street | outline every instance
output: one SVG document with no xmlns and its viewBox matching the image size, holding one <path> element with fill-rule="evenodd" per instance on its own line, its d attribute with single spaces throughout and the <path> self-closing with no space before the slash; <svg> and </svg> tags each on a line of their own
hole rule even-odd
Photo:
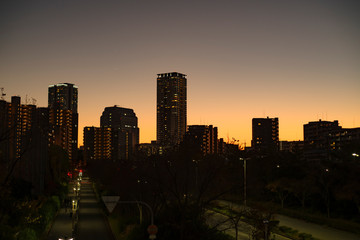
<svg viewBox="0 0 360 240">
<path fill-rule="evenodd" d="M 230 221 L 228 217 L 226 215 L 212 211 L 208 210 L 207 213 L 207 224 L 212 227 L 217 226 L 217 229 L 233 237 L 237 236 L 236 235 L 236 231 L 234 226 L 234 222 Z M 239 220 L 238 225 L 238 240 L 247 240 L 251 239 L 251 238 L 253 227 L 246 223 Z M 271 233 L 273 234 L 269 236 L 277 240 L 289 240 L 289 238 L 284 237 L 280 235 Z"/>
<path fill-rule="evenodd" d="M 312 235 L 314 237 L 320 240 L 360 240 L 360 236 L 352 233 L 339 230 L 325 226 L 320 225 L 311 223 L 301 220 L 292 218 L 282 215 L 275 215 L 274 218 L 280 221 L 280 226 L 287 226 L 297 230 L 300 232 L 308 233 Z"/>
<path fill-rule="evenodd" d="M 279 226 L 286 226 L 299 231 L 299 232 L 311 234 L 314 237 L 320 240 L 360 240 L 360 236 L 352 233 L 339 230 L 325 226 L 316 224 L 293 218 L 282 215 L 277 214 L 273 216 L 275 220 L 279 220 Z M 243 206 L 232 203 L 225 201 L 217 201 L 222 206 L 230 206 L 234 209 L 238 208 L 242 210 Z M 281 236 L 276 236 L 276 239 L 280 239 Z"/>
</svg>

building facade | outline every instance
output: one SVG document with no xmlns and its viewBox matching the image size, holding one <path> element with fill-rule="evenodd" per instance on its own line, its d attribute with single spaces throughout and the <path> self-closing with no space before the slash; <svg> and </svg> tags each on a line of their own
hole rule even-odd
<svg viewBox="0 0 360 240">
<path fill-rule="evenodd" d="M 84 161 L 83 165 L 88 165 L 86 164 L 92 161 L 104 161 L 112 159 L 112 141 L 111 143 L 112 135 L 112 129 L 104 127 L 84 127 Z"/>
<path fill-rule="evenodd" d="M 48 89 L 48 106 L 50 113 L 50 124 L 52 128 L 51 134 L 51 143 L 57 145 L 61 146 L 67 153 L 71 162 L 77 161 L 78 135 L 78 87 L 73 84 L 69 83 L 59 83 L 61 84 L 50 85 Z"/>
<path fill-rule="evenodd" d="M 208 154 L 213 154 L 218 153 L 218 131 L 217 127 L 213 127 L 212 125 L 188 125 L 188 130 L 186 134 L 186 141 L 190 143 L 192 145 L 197 148 L 197 150 L 201 152 L 203 156 L 207 155 Z"/>
<path fill-rule="evenodd" d="M 275 150 L 275 151 L 279 150 L 279 123 L 278 118 L 272 118 L 266 117 L 268 118 L 253 118 L 252 121 L 252 147 L 254 150 L 261 151 L 271 151 Z"/>
<path fill-rule="evenodd" d="M 304 141 L 300 141 L 301 140 L 297 141 L 280 141 L 280 151 L 282 151 L 294 153 L 298 153 L 303 151 L 304 147 Z"/>
<path fill-rule="evenodd" d="M 342 128 L 341 130 L 337 132 L 333 132 L 329 134 L 329 138 L 330 146 L 332 150 L 341 150 L 345 147 L 350 145 L 359 144 L 360 142 L 360 128 Z"/>
<path fill-rule="evenodd" d="M 187 129 L 187 80 L 186 75 L 176 72 L 172 72 L 170 73 L 164 73 L 158 74 L 157 81 L 157 143 L 162 146 L 171 146 L 178 145 L 182 141 Z"/>
<path fill-rule="evenodd" d="M 78 87 L 73 84 L 69 83 L 59 83 L 61 84 L 50 85 L 48 91 L 48 106 L 50 109 L 53 108 L 65 110 L 70 110 L 75 113 L 79 112 L 78 111 Z"/>
<path fill-rule="evenodd" d="M 318 160 L 324 160 L 329 159 L 331 148 L 330 149 L 331 141 L 331 136 L 335 136 L 340 133 L 342 129 L 337 120 L 333 121 L 334 122 L 328 121 L 323 121 L 320 119 L 319 121 L 315 121 L 304 124 L 303 132 L 304 134 L 304 158 L 311 161 Z"/>
<path fill-rule="evenodd" d="M 117 105 L 112 107 L 106 107 L 102 114 L 100 121 L 100 126 L 104 128 L 112 128 L 112 138 L 111 142 L 112 146 L 112 156 L 114 160 L 127 160 L 133 158 L 136 148 L 139 143 L 139 135 L 138 120 L 136 115 L 133 109 L 118 107 Z"/>
<path fill-rule="evenodd" d="M 38 108 L 34 105 L 21 104 L 21 98 L 17 96 L 13 96 L 10 103 L 0 99 L 0 179 L 3 184 L 13 178 L 19 178 L 31 183 L 33 194 L 40 194 L 44 191 L 48 160 L 48 148 L 49 122 L 47 108 Z"/>
</svg>

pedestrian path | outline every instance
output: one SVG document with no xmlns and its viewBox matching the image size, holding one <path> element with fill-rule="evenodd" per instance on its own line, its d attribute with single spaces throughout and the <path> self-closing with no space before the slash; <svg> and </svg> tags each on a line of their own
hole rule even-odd
<svg viewBox="0 0 360 240">
<path fill-rule="evenodd" d="M 98 202 L 95 195 L 92 185 L 91 181 L 87 180 L 82 181 L 81 188 L 81 201 L 80 199 L 79 217 L 78 232 L 76 240 L 114 240 L 114 239 L 107 221 L 104 216 L 103 211 L 101 206 Z"/>
<path fill-rule="evenodd" d="M 60 210 L 58 211 L 57 215 L 54 220 L 48 234 L 47 239 L 48 240 L 57 240 L 60 238 L 71 237 L 72 235 L 72 226 L 73 224 L 72 219 L 72 215 L 70 215 L 71 209 L 71 207 L 66 206 L 62 206 Z M 69 193 L 67 197 L 71 199 L 74 195 L 72 191 L 71 193 Z M 70 184 L 70 189 L 72 189 L 72 184 Z"/>
</svg>

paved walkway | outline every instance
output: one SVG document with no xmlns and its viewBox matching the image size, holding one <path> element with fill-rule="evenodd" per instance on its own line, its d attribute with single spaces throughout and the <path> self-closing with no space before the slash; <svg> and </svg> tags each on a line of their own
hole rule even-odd
<svg viewBox="0 0 360 240">
<path fill-rule="evenodd" d="M 82 181 L 81 192 L 81 197 L 79 215 L 78 236 L 75 240 L 114 240 L 114 239 L 107 221 L 104 216 L 103 211 L 101 207 L 97 201 L 94 191 L 92 187 L 92 183 L 85 179 Z"/>
<path fill-rule="evenodd" d="M 70 208 L 61 208 L 57 215 L 47 236 L 47 240 L 57 240 L 60 238 L 64 238 L 64 239 L 72 237 L 76 240 L 114 240 L 114 239 L 107 221 L 104 216 L 101 207 L 97 201 L 94 191 L 92 187 L 92 183 L 86 177 L 81 181 L 80 199 L 78 221 L 77 227 L 75 227 L 76 231 L 73 231 L 73 219 L 70 215 Z M 74 197 L 74 193 L 71 193 L 67 196 L 71 198 Z M 70 189 L 72 189 L 73 184 L 70 184 Z"/>
<path fill-rule="evenodd" d="M 71 237 L 72 235 L 72 218 L 70 215 L 71 208 L 68 208 L 62 207 L 59 211 L 52 225 L 47 237 L 47 240 L 57 240 L 60 238 Z M 68 194 L 68 198 L 73 198 L 75 193 L 71 192 Z M 72 189 L 72 184 L 70 184 L 69 188 Z"/>
</svg>

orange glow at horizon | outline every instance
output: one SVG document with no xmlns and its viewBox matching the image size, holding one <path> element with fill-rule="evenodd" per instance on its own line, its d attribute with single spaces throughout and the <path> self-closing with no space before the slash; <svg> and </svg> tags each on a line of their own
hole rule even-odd
<svg viewBox="0 0 360 240">
<path fill-rule="evenodd" d="M 146 1 L 139 3 L 132 1 L 46 1 L 26 3 L 7 1 L 0 10 L 2 40 L 0 44 L 0 87 L 5 88 L 6 102 L 14 95 L 22 96 L 22 100 L 36 98 L 38 107 L 47 107 L 48 85 L 67 82 L 78 86 L 79 137 L 78 144 L 83 145 L 83 128 L 87 126 L 100 126 L 100 117 L 105 107 L 116 105 L 133 109 L 137 116 L 141 143 L 148 143 L 156 138 L 156 79 L 159 72 L 179 72 L 187 75 L 187 125 L 212 125 L 218 128 L 218 137 L 225 140 L 234 138 L 250 147 L 252 135 L 252 118 L 279 117 L 279 140 L 303 140 L 303 124 L 321 119 L 331 121 L 338 120 L 341 127 L 348 128 L 360 127 L 360 80 L 360 56 L 359 5 L 353 1 L 291 1 L 230 1 L 224 3 L 220 1 Z"/>
</svg>

